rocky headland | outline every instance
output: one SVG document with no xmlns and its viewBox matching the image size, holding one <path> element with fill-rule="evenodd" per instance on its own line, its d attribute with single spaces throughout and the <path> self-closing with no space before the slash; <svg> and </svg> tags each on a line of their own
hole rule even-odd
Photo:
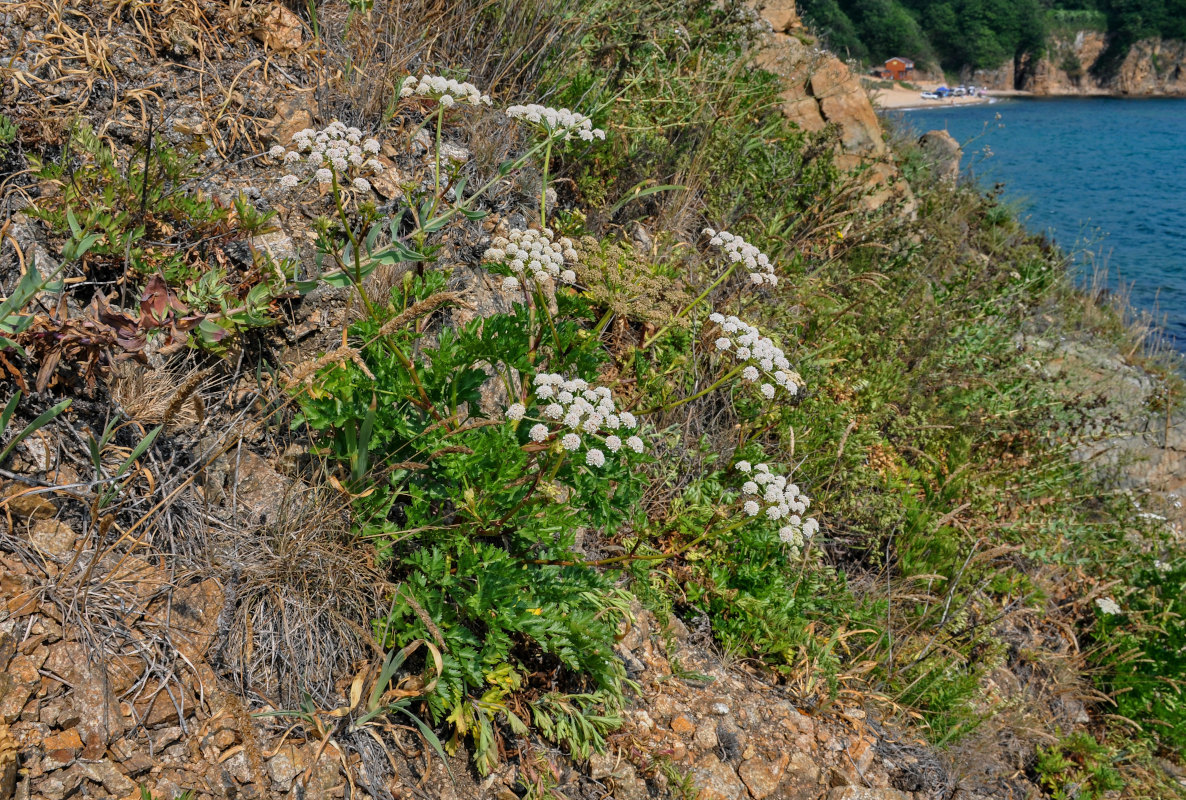
<svg viewBox="0 0 1186 800">
<path fill-rule="evenodd" d="M 1025 55 L 992 70 L 977 70 L 971 74 L 971 82 L 997 90 L 1022 91 L 1038 96 L 1112 95 L 1130 97 L 1163 96 L 1186 96 L 1186 42 L 1156 38 L 1140 40 L 1132 44 L 1122 58 L 1116 60 L 1109 51 L 1110 40 L 1106 33 L 1088 30 L 1052 37 L 1045 53 L 1038 57 Z"/>
</svg>

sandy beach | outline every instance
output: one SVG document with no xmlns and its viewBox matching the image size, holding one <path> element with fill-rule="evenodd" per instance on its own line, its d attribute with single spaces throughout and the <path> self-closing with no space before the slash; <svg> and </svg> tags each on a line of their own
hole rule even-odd
<svg viewBox="0 0 1186 800">
<path fill-rule="evenodd" d="M 880 109 L 897 109 L 934 108 L 945 106 L 969 105 L 990 103 L 1001 97 L 1026 95 L 1026 92 L 1012 91 L 987 91 L 984 96 L 951 97 L 941 100 L 928 100 L 920 97 L 922 91 L 932 91 L 942 84 L 935 82 L 915 82 L 919 89 L 907 89 L 895 83 L 892 88 L 870 88 L 871 81 L 863 81 L 869 89 L 869 94 L 874 106 Z"/>
</svg>

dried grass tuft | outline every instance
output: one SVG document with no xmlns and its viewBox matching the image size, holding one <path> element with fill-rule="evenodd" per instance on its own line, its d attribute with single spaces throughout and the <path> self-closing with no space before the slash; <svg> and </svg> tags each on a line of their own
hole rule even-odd
<svg viewBox="0 0 1186 800">
<path fill-rule="evenodd" d="M 354 671 L 355 664 L 377 653 L 369 627 L 371 620 L 381 615 L 393 588 L 374 563 L 373 549 L 351 535 L 344 501 L 319 492 L 290 501 L 272 523 L 257 529 L 222 530 L 213 536 L 212 547 L 224 569 L 221 578 L 229 599 L 219 622 L 215 660 L 233 678 L 243 695 L 254 694 L 281 708 L 297 708 L 306 694 L 325 708 L 339 700 L 335 682 Z"/>
<path fill-rule="evenodd" d="M 205 405 L 199 392 L 211 371 L 194 368 L 182 369 L 159 369 L 123 361 L 112 370 L 107 381 L 112 400 L 131 418 L 150 425 L 165 424 L 186 427 L 200 423 L 205 418 Z"/>
</svg>

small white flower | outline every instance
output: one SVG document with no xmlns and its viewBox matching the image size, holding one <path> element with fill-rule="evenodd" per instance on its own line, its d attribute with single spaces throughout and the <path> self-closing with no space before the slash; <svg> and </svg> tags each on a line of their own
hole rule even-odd
<svg viewBox="0 0 1186 800">
<path fill-rule="evenodd" d="M 742 371 L 742 378 L 748 382 L 753 382 L 759 379 L 759 372 L 754 366 L 747 366 Z"/>
<path fill-rule="evenodd" d="M 644 442 L 637 436 L 631 436 L 626 441 L 626 446 L 635 452 L 641 454 L 644 450 Z"/>
<path fill-rule="evenodd" d="M 504 278 L 501 284 L 502 290 L 506 292 L 513 292 L 519 290 L 520 286 L 518 279 L 512 276 L 509 276 Z"/>
<path fill-rule="evenodd" d="M 609 435 L 606 440 L 606 447 L 613 453 L 617 453 L 622 446 L 622 440 L 615 435 Z"/>
<path fill-rule="evenodd" d="M 775 395 L 775 387 L 768 383 L 761 384 L 760 390 L 764 397 L 768 399 L 773 399 Z"/>
<path fill-rule="evenodd" d="M 727 350 L 730 347 L 732 343 L 730 339 L 723 337 L 716 339 L 715 344 L 716 348 L 721 351 Z"/>
<path fill-rule="evenodd" d="M 626 429 L 631 430 L 637 428 L 637 421 L 635 416 L 631 412 L 623 411 L 619 415 L 621 426 Z"/>
<path fill-rule="evenodd" d="M 286 148 L 281 145 L 275 145 L 269 149 L 268 154 L 271 158 L 275 158 L 277 159 L 285 157 L 287 153 Z"/>
<path fill-rule="evenodd" d="M 554 387 L 548 384 L 544 384 L 537 387 L 535 391 L 537 398 L 542 399 L 548 399 L 552 397 L 555 391 Z"/>
<path fill-rule="evenodd" d="M 1101 597 L 1095 599 L 1095 603 L 1102 613 L 1108 615 L 1118 615 L 1122 613 L 1122 610 L 1118 603 L 1111 597 Z"/>
<path fill-rule="evenodd" d="M 525 406 L 521 403 L 513 403 L 506 411 L 506 416 L 508 420 L 516 421 L 520 420 L 525 416 L 526 410 Z"/>
<path fill-rule="evenodd" d="M 744 502 L 743 509 L 746 514 L 751 517 L 756 516 L 759 512 L 760 508 L 758 503 L 752 500 Z"/>
<path fill-rule="evenodd" d="M 592 447 L 586 454 L 586 464 L 595 467 L 600 467 L 604 465 L 605 461 L 605 457 L 602 451 Z"/>
<path fill-rule="evenodd" d="M 743 494 L 749 495 L 758 494 L 758 484 L 753 481 L 748 481 L 743 484 L 742 489 Z"/>
<path fill-rule="evenodd" d="M 287 189 L 295 188 L 300 183 L 296 175 L 288 174 L 282 177 L 279 182 L 281 187 Z"/>
<path fill-rule="evenodd" d="M 542 442 L 548 437 L 549 431 L 546 425 L 542 424 L 535 424 L 530 430 L 529 435 L 532 440 L 537 443 Z"/>
<path fill-rule="evenodd" d="M 749 473 L 752 468 L 750 462 L 744 460 L 737 463 L 736 468 L 740 471 L 744 473 Z"/>
<path fill-rule="evenodd" d="M 322 168 L 315 171 L 315 176 L 319 183 L 324 184 L 332 183 L 332 172 L 328 169 Z"/>
<path fill-rule="evenodd" d="M 369 192 L 371 189 L 371 185 L 365 178 L 357 177 L 352 182 L 353 187 L 360 192 Z"/>
<path fill-rule="evenodd" d="M 570 451 L 576 450 L 580 445 L 581 441 L 579 436 L 574 433 L 567 433 L 561 440 L 561 444 L 564 449 Z"/>
</svg>

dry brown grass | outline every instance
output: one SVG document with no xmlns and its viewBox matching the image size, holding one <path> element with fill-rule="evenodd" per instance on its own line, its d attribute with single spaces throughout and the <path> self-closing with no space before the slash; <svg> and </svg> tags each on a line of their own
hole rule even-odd
<svg viewBox="0 0 1186 800">
<path fill-rule="evenodd" d="M 306 692 L 319 704 L 333 708 L 340 700 L 336 682 L 355 671 L 357 664 L 381 653 L 369 629 L 370 621 L 380 616 L 393 589 L 375 564 L 373 548 L 351 536 L 347 509 L 339 498 L 318 492 L 309 497 L 302 488 L 273 523 L 256 530 L 221 530 L 212 539 L 219 575 L 231 598 L 220 622 L 220 642 L 217 659 L 245 695 L 263 698 L 275 708 L 298 708 Z"/>
<path fill-rule="evenodd" d="M 560 0 L 529 0 L 511 5 L 484 0 L 379 0 L 369 13 L 351 16 L 346 2 L 323 2 L 318 9 L 318 23 L 325 52 L 317 97 L 324 118 L 377 120 L 390 108 L 399 82 L 409 73 L 448 71 L 463 75 L 490 94 L 518 98 L 522 91 L 534 92 L 542 65 L 561 43 L 578 38 L 588 18 L 580 9 L 588 3 L 567 3 Z"/>
<path fill-rule="evenodd" d="M 169 367 L 159 369 L 123 361 L 112 369 L 107 381 L 112 400 L 131 418 L 150 425 L 169 424 L 184 428 L 204 421 L 206 405 L 202 398 L 203 385 L 211 376 L 213 370 L 194 367 Z"/>
</svg>

